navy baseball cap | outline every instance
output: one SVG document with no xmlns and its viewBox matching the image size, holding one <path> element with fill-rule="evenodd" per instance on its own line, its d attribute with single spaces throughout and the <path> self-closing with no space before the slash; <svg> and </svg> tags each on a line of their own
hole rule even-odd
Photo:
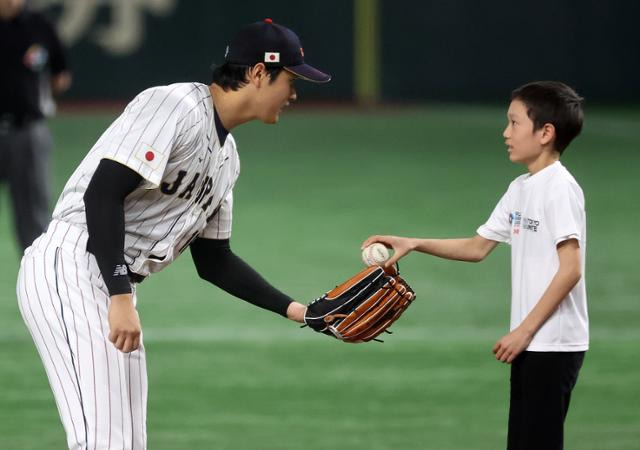
<svg viewBox="0 0 640 450">
<path fill-rule="evenodd" d="M 304 80 L 319 83 L 324 83 L 331 80 L 331 76 L 305 63 L 303 47 L 297 35 L 291 30 L 274 22 L 268 18 L 261 21 L 250 24 L 241 29 L 227 47 L 225 55 L 225 61 L 231 64 L 245 65 L 252 66 L 258 63 L 264 63 L 266 67 L 282 67 Z"/>
</svg>

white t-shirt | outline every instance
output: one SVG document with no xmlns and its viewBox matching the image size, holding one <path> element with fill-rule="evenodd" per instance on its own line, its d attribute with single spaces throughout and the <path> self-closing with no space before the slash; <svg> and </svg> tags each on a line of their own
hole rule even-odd
<svg viewBox="0 0 640 450">
<path fill-rule="evenodd" d="M 589 338 L 587 304 L 585 284 L 586 220 L 584 197 L 582 190 L 574 178 L 559 161 L 558 161 L 533 175 L 526 174 L 518 177 L 510 185 L 485 224 L 478 228 L 477 233 L 487 239 L 511 244 L 512 295 L 511 318 L 511 330 L 519 326 L 543 295 L 559 268 L 559 260 L 556 247 L 558 243 L 570 239 L 578 239 L 581 255 L 582 277 L 554 312 L 537 332 L 527 350 L 532 351 L 587 351 Z"/>
<path fill-rule="evenodd" d="M 223 144 L 216 129 L 213 103 L 208 86 L 198 83 L 179 83 L 148 89 L 136 96 L 120 115 L 102 135 L 67 182 L 53 213 L 53 218 L 74 224 L 86 230 L 86 217 L 83 196 L 101 159 L 110 159 L 129 167 L 143 177 L 143 181 L 125 200 L 125 239 L 124 252 L 125 260 L 131 271 L 144 276 L 160 270 L 169 264 L 197 237 L 226 240 L 231 234 L 233 196 L 232 190 L 241 170 L 234 138 L 229 134 Z"/>
</svg>

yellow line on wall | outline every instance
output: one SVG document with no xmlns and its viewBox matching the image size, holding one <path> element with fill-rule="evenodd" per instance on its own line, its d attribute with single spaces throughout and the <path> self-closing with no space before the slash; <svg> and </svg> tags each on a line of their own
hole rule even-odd
<svg viewBox="0 0 640 450">
<path fill-rule="evenodd" d="M 354 93 L 358 102 L 364 104 L 373 104 L 379 102 L 380 92 L 379 51 L 379 0 L 354 0 Z"/>
</svg>

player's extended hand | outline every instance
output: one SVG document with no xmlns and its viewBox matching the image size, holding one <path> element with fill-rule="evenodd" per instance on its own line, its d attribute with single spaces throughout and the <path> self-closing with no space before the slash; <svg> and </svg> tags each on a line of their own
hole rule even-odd
<svg viewBox="0 0 640 450">
<path fill-rule="evenodd" d="M 109 339 L 117 349 L 125 353 L 128 353 L 138 349 L 140 345 L 141 327 L 138 313 L 135 308 L 132 294 L 122 294 L 111 296 L 108 314 L 109 328 L 110 328 Z"/>
<path fill-rule="evenodd" d="M 410 252 L 415 249 L 414 240 L 410 238 L 385 235 L 373 235 L 366 239 L 361 246 L 361 250 L 374 243 L 380 243 L 384 245 L 388 248 L 392 248 L 395 252 L 384 265 L 386 267 L 391 267 L 401 258 Z"/>
<path fill-rule="evenodd" d="M 496 359 L 502 362 L 510 364 L 519 354 L 527 348 L 533 337 L 531 334 L 519 328 L 517 328 L 503 337 L 494 345 L 493 349 Z"/>
</svg>

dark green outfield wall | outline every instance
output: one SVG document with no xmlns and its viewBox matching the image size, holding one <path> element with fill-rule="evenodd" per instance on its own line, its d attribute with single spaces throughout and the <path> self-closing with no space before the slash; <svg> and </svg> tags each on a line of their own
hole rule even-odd
<svg viewBox="0 0 640 450">
<path fill-rule="evenodd" d="M 503 99 L 510 89 L 527 80 L 553 78 L 568 81 L 590 100 L 607 101 L 640 101 L 640 34 L 634 30 L 640 17 L 640 2 L 629 0 L 598 1 L 578 0 L 496 1 L 446 0 L 437 1 L 379 0 L 381 99 L 390 101 L 451 100 L 463 101 Z M 300 34 L 309 61 L 335 75 L 330 86 L 313 86 L 306 83 L 299 89 L 305 98 L 340 100 L 353 99 L 353 1 L 347 0 L 301 1 L 297 0 L 224 2 L 208 0 L 162 0 L 114 1 L 39 0 L 34 2 L 56 20 L 69 44 L 76 81 L 68 97 L 75 99 L 126 99 L 147 86 L 186 80 L 208 81 L 209 63 L 221 61 L 227 40 L 241 24 L 267 17 L 292 27 Z"/>
<path fill-rule="evenodd" d="M 420 98 L 444 100 L 491 100 L 505 97 L 505 90 L 535 79 L 558 79 L 567 81 L 588 98 L 617 101 L 640 100 L 640 2 L 629 0 L 600 1 L 584 0 L 492 1 L 449 0 L 420 2 L 386 1 L 382 3 L 383 23 L 382 38 L 384 67 L 382 85 L 384 99 Z M 398 8 L 403 4 L 412 4 L 411 8 Z"/>
<path fill-rule="evenodd" d="M 305 92 L 310 97 L 328 93 L 335 98 L 348 98 L 351 94 L 351 26 L 352 20 L 350 2 L 338 0 L 314 2 L 285 1 L 271 2 L 245 0 L 233 3 L 207 0 L 170 0 L 130 1 L 130 4 L 165 3 L 166 11 L 155 11 L 149 7 L 120 9 L 107 5 L 117 3 L 110 0 L 92 11 L 91 24 L 69 49 L 76 81 L 68 97 L 80 99 L 93 99 L 128 98 L 149 85 L 165 84 L 177 81 L 198 81 L 209 82 L 210 64 L 222 62 L 227 42 L 240 27 L 246 23 L 272 16 L 276 21 L 296 29 L 301 37 L 308 60 L 334 74 L 336 82 L 328 89 L 320 91 L 315 86 Z M 83 1 L 69 0 L 47 10 L 58 21 L 59 27 L 63 27 L 65 13 L 72 16 L 77 4 Z M 120 36 L 133 28 L 140 32 L 140 40 L 122 39 L 128 47 L 114 50 Z M 114 36 L 109 43 L 99 42 L 100 30 L 113 29 Z M 115 18 L 120 13 L 130 22 L 120 30 Z"/>
</svg>

